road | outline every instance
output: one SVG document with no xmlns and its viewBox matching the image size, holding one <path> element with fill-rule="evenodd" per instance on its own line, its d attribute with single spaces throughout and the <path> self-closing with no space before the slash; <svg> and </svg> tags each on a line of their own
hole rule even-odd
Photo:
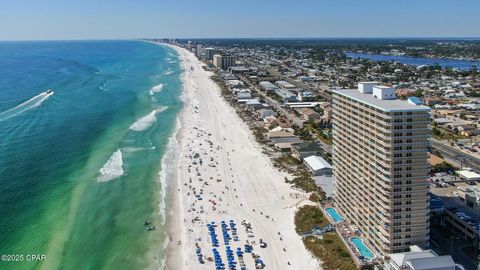
<svg viewBox="0 0 480 270">
<path fill-rule="evenodd" d="M 264 93 L 260 91 L 256 85 L 252 83 L 249 79 L 242 75 L 238 77 L 243 81 L 248 84 L 248 86 L 258 94 L 269 105 L 273 107 L 278 112 L 289 120 L 298 127 L 303 128 L 303 120 L 302 120 L 294 114 L 289 112 L 284 108 L 275 100 L 268 96 Z"/>
<path fill-rule="evenodd" d="M 268 72 L 274 76 L 291 83 L 299 88 L 300 88 L 316 93 L 320 96 L 327 101 L 331 101 L 332 97 L 330 93 L 328 91 L 331 89 L 326 85 L 321 85 L 320 88 L 315 88 L 311 86 L 301 82 L 292 79 L 286 76 L 285 76 L 273 68 L 271 67 L 266 70 Z"/>
<path fill-rule="evenodd" d="M 453 160 L 457 162 L 463 166 L 471 168 L 477 171 L 480 171 L 480 159 L 470 154 L 464 152 L 449 145 L 448 142 L 440 141 L 434 139 L 430 139 L 431 143 L 432 150 L 435 150 L 442 154 L 445 157 Z"/>
<path fill-rule="evenodd" d="M 326 101 L 331 101 L 332 97 L 329 91 L 330 91 L 330 87 L 327 85 L 323 84 L 318 87 L 318 88 L 305 84 L 305 83 L 294 80 L 282 74 L 272 67 L 270 67 L 263 70 L 269 73 L 272 77 L 276 77 L 280 80 L 284 80 L 289 82 L 300 88 L 316 93 L 320 96 Z M 244 60 L 247 65 L 251 66 L 256 67 L 259 65 L 258 64 L 249 60 Z"/>
</svg>

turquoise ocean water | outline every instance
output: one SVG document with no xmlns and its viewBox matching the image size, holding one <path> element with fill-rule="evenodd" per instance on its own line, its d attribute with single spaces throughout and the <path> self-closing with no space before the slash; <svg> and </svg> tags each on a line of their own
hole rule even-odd
<svg viewBox="0 0 480 270">
<path fill-rule="evenodd" d="M 162 263 L 165 238 L 163 231 L 164 194 L 168 180 L 162 172 L 162 161 L 171 137 L 174 133 L 178 114 L 181 108 L 181 71 L 175 51 L 169 48 L 138 41 L 60 41 L 56 42 L 0 42 L 0 254 L 33 254 L 46 255 L 46 261 L 34 262 L 24 259 L 20 262 L 0 262 L 0 269 L 137 269 L 158 268 Z M 144 220 L 152 221 L 158 230 L 145 231 Z M 44 92 L 50 88 L 54 90 L 53 96 Z"/>
</svg>

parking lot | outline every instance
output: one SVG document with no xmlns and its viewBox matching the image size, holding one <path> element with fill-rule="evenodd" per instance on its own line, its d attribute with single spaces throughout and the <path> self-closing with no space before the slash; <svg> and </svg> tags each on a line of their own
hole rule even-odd
<svg viewBox="0 0 480 270">
<path fill-rule="evenodd" d="M 451 186 L 452 182 L 443 182 L 448 184 L 438 187 L 433 184 L 436 187 L 431 186 L 430 190 L 433 194 L 441 199 L 445 206 L 445 210 L 450 212 L 454 215 L 460 220 L 469 225 L 470 225 L 472 230 L 476 230 L 478 234 L 480 219 L 480 214 L 465 204 L 465 202 L 459 197 L 462 189 L 469 187 L 475 187 L 462 182 L 456 182 Z"/>
<path fill-rule="evenodd" d="M 444 211 L 442 217 L 433 221 L 432 219 L 431 230 L 431 240 L 432 248 L 440 254 L 448 254 L 452 255 L 455 261 L 460 263 L 467 269 L 475 269 L 476 259 L 478 255 L 478 241 L 479 235 L 480 213 L 467 206 L 462 198 L 462 191 L 469 187 L 480 187 L 478 183 L 475 185 L 470 185 L 464 182 L 460 182 L 458 177 L 446 174 L 439 174 L 429 179 L 431 195 L 431 203 L 436 202 L 440 199 L 443 203 L 444 207 Z"/>
</svg>

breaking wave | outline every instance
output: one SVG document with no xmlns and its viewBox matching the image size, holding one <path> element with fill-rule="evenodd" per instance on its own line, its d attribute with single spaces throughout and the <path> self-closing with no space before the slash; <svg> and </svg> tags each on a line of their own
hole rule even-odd
<svg viewBox="0 0 480 270">
<path fill-rule="evenodd" d="M 156 85 L 151 88 L 149 92 L 151 94 L 149 95 L 154 95 L 154 93 L 156 93 L 161 92 L 163 88 L 163 84 L 161 83 L 157 85 Z"/>
<path fill-rule="evenodd" d="M 173 70 L 169 70 L 164 73 L 162 74 L 165 75 L 170 75 L 174 73 L 174 71 Z"/>
<path fill-rule="evenodd" d="M 122 153 L 120 149 L 117 149 L 111 156 L 107 162 L 103 165 L 99 172 L 101 176 L 97 177 L 97 182 L 107 182 L 116 179 L 124 174 L 123 165 L 123 158 Z"/>
<path fill-rule="evenodd" d="M 122 152 L 127 153 L 132 153 L 140 151 L 150 150 L 154 150 L 157 148 L 154 146 L 146 148 L 142 147 L 126 147 L 122 148 Z"/>
<path fill-rule="evenodd" d="M 161 107 L 158 109 L 154 110 L 148 114 L 140 118 L 135 122 L 131 125 L 129 129 L 135 131 L 143 131 L 149 128 L 157 121 L 156 114 L 164 111 L 169 107 Z"/>
</svg>

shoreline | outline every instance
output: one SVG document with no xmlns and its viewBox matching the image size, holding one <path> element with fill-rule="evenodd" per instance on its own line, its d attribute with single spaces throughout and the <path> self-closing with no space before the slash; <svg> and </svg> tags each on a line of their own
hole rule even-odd
<svg viewBox="0 0 480 270">
<path fill-rule="evenodd" d="M 167 192 L 165 198 L 165 229 L 164 233 L 165 237 L 164 254 L 163 262 L 161 266 L 165 269 L 177 269 L 176 267 L 180 262 L 183 255 L 179 246 L 174 244 L 177 241 L 183 239 L 176 228 L 182 225 L 183 215 L 183 207 L 182 207 L 180 194 L 176 192 L 180 186 L 178 173 L 176 169 L 178 166 L 178 157 L 175 157 L 174 161 L 170 165 L 172 166 L 168 176 L 169 180 L 166 184 L 167 188 Z M 180 142 L 182 137 L 182 127 L 180 127 L 174 137 L 177 142 Z M 178 143 L 176 146 L 177 153 L 181 145 Z"/>
<path fill-rule="evenodd" d="M 184 219 L 183 210 L 180 193 L 176 191 L 180 188 L 179 169 L 179 155 L 176 155 L 169 174 L 170 181 L 167 182 L 167 191 L 165 203 L 166 210 L 165 213 L 165 239 L 166 243 L 164 255 L 164 269 L 171 270 L 179 269 L 176 267 L 180 266 L 183 259 L 183 253 L 180 246 L 173 244 L 178 240 L 182 241 L 184 238 L 178 229 L 182 224 L 182 220 Z M 182 93 L 180 97 L 183 103 L 183 107 L 180 112 L 177 118 L 177 128 L 176 133 L 172 135 L 175 139 L 177 143 L 176 146 L 177 153 L 181 153 L 182 144 L 185 128 L 182 124 L 186 115 L 186 108 L 188 104 L 188 98 L 185 87 L 185 75 L 186 69 L 181 59 L 179 53 L 175 47 L 167 44 L 163 44 L 153 43 L 159 45 L 163 45 L 172 49 L 177 53 L 181 67 L 182 75 L 181 74 L 182 89 Z M 166 154 L 163 158 L 167 158 Z"/>
<path fill-rule="evenodd" d="M 179 97 L 183 104 L 177 115 L 174 130 L 169 138 L 165 152 L 160 161 L 161 166 L 158 175 L 158 181 L 160 188 L 157 192 L 158 196 L 157 204 L 158 210 L 158 218 L 163 221 L 162 226 L 164 230 L 160 232 L 165 238 L 160 249 L 152 247 L 149 253 L 153 253 L 155 258 L 157 258 L 156 252 L 161 251 L 161 256 L 154 260 L 154 263 L 148 268 L 153 269 L 178 269 L 175 267 L 170 268 L 171 258 L 177 257 L 180 253 L 170 240 L 172 235 L 176 234 L 175 226 L 181 225 L 181 218 L 177 218 L 182 209 L 179 195 L 175 192 L 178 188 L 178 164 L 179 158 L 178 154 L 181 146 L 183 125 L 182 124 L 185 107 L 187 98 L 184 86 L 185 82 L 184 77 L 185 68 L 181 62 L 180 57 L 177 51 L 173 46 L 166 44 L 147 41 L 143 41 L 154 45 L 167 47 L 173 50 L 178 54 L 180 66 L 182 87 L 180 96 Z"/>
<path fill-rule="evenodd" d="M 177 180 L 176 168 L 178 167 L 178 157 L 174 154 L 178 152 L 181 139 L 181 130 L 182 128 L 180 119 L 181 115 L 181 111 L 177 119 L 175 130 L 168 142 L 167 150 L 162 158 L 161 162 L 162 166 L 159 175 L 160 184 L 162 188 L 160 192 L 160 199 L 158 204 L 159 208 L 159 215 L 163 217 L 163 224 L 164 230 L 162 233 L 165 238 L 162 249 L 164 252 L 162 257 L 159 263 L 160 269 L 169 269 L 167 266 L 167 258 L 169 258 L 168 251 L 172 249 L 170 247 L 171 243 L 169 237 L 173 231 L 169 230 L 175 226 L 169 223 L 177 220 L 172 218 L 174 213 L 182 210 L 178 206 L 178 199 L 174 190 L 178 189 Z M 173 152 L 173 158 L 169 161 L 166 159 L 170 158 Z"/>
<path fill-rule="evenodd" d="M 270 269 L 320 269 L 320 263 L 304 247 L 301 237 L 295 233 L 294 216 L 297 208 L 309 203 L 307 193 L 294 189 L 284 181 L 286 175 L 273 167 L 270 159 L 261 152 L 261 146 L 255 141 L 251 132 L 232 107 L 221 97 L 219 86 L 209 78 L 211 73 L 200 68 L 203 64 L 190 52 L 185 49 L 163 43 L 177 52 L 182 68 L 182 94 L 184 105 L 179 116 L 181 126 L 175 137 L 178 141 L 178 151 L 174 163 L 176 167 L 169 176 L 167 197 L 166 230 L 167 248 L 165 252 L 165 269 L 210 269 L 215 266 L 212 261 L 200 264 L 195 253 L 195 245 L 201 250 L 204 258 L 211 256 L 211 245 L 205 224 L 212 221 L 233 220 L 239 224 L 243 220 L 248 220 L 258 238 L 246 238 L 245 233 L 240 233 L 240 243 L 254 240 L 255 250 Z M 208 166 L 192 165 L 192 156 L 201 153 L 206 162 L 211 161 Z M 269 244 L 263 250 L 255 243 L 262 239 Z M 253 261 L 249 258 L 244 260 L 249 269 L 255 269 Z M 197 175 L 190 174 L 191 169 L 197 170 Z M 206 198 L 199 200 L 197 196 Z M 273 225 L 276 232 L 271 231 Z"/>
</svg>

